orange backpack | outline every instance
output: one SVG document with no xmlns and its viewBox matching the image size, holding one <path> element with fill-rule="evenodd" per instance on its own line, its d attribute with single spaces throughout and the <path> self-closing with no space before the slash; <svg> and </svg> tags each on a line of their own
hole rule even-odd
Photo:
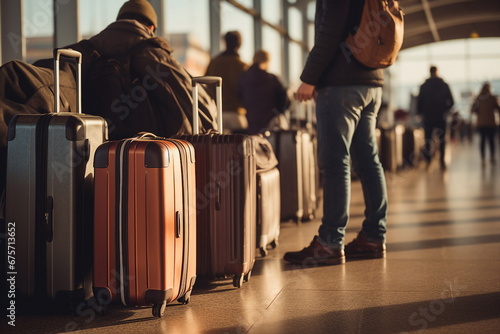
<svg viewBox="0 0 500 334">
<path fill-rule="evenodd" d="M 350 50 L 343 49 L 344 54 L 349 51 L 359 62 L 368 67 L 373 68 L 384 68 L 393 64 L 402 46 L 404 34 L 404 14 L 397 0 L 365 0 L 365 2 L 360 22 L 355 31 L 348 34 L 345 43 Z"/>
</svg>

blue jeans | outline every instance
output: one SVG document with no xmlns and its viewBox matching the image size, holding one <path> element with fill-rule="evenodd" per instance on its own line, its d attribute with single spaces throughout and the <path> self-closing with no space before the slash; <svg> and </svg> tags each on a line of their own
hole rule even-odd
<svg viewBox="0 0 500 334">
<path fill-rule="evenodd" d="M 342 247 L 346 227 L 348 222 L 351 191 L 351 158 L 355 170 L 361 182 L 365 201 L 365 217 L 360 234 L 370 241 L 385 242 L 387 206 L 387 192 L 384 172 L 378 156 L 378 149 L 375 138 L 376 118 L 381 105 L 382 87 L 364 86 L 331 86 L 319 90 L 316 104 L 317 120 L 318 152 L 319 167 L 323 177 L 324 187 L 324 214 L 319 231 L 319 236 L 322 241 L 333 247 Z"/>
</svg>

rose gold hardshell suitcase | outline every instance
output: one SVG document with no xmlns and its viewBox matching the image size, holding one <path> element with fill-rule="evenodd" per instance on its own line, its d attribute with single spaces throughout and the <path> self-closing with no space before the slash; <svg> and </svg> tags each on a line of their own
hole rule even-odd
<svg viewBox="0 0 500 334">
<path fill-rule="evenodd" d="M 196 277 L 195 159 L 193 146 L 186 141 L 157 138 L 150 134 L 143 134 L 137 138 L 108 142 L 98 147 L 95 160 L 95 182 L 94 265 L 94 294 L 99 304 L 104 306 L 114 300 L 128 306 L 142 306 L 153 305 L 153 315 L 161 318 L 167 303 L 177 300 L 182 303 L 188 303 Z"/>
</svg>

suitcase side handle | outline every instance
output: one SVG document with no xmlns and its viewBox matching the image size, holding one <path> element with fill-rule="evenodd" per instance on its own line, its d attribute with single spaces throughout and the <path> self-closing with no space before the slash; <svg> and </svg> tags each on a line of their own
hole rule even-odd
<svg viewBox="0 0 500 334">
<path fill-rule="evenodd" d="M 61 55 L 66 57 L 73 58 L 77 58 L 76 84 L 76 92 L 77 102 L 76 106 L 77 110 L 77 113 L 81 113 L 81 74 L 82 54 L 76 50 L 70 49 L 65 49 L 59 48 L 53 50 L 54 66 L 54 97 L 55 111 L 56 113 L 60 112 L 60 76 L 59 67 L 60 59 Z"/>
<path fill-rule="evenodd" d="M 218 132 L 221 133 L 223 132 L 222 111 L 222 78 L 214 76 L 203 76 L 199 77 L 193 77 L 192 80 L 193 109 L 192 111 L 193 117 L 193 135 L 199 135 L 199 130 L 198 97 L 199 93 L 198 84 L 216 84 L 216 95 L 217 117 L 217 122 Z"/>
<path fill-rule="evenodd" d="M 137 134 L 135 138 L 138 139 L 157 139 L 161 138 L 152 133 L 148 132 L 141 132 Z"/>
</svg>

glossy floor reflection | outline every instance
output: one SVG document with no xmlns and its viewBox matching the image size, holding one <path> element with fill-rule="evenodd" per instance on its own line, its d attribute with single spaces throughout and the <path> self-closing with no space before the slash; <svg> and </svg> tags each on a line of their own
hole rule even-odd
<svg viewBox="0 0 500 334">
<path fill-rule="evenodd" d="M 500 165 L 481 167 L 476 142 L 452 146 L 452 161 L 446 173 L 441 171 L 436 163 L 427 171 L 423 166 L 417 170 L 408 170 L 388 176 L 390 211 L 388 223 L 388 251 L 386 259 L 350 262 L 339 266 L 304 268 L 285 264 L 281 258 L 285 251 L 300 249 L 309 244 L 319 225 L 319 221 L 301 224 L 283 223 L 279 246 L 264 258 L 258 258 L 251 279 L 240 289 L 233 288 L 230 280 L 214 282 L 208 286 L 196 288 L 189 305 L 169 305 L 163 319 L 152 318 L 150 308 L 135 309 L 118 307 L 110 308 L 106 316 L 95 316 L 91 311 L 76 317 L 18 317 L 15 333 L 60 333 L 75 329 L 80 333 L 232 333 L 403 333 L 423 330 L 427 333 L 498 333 L 500 329 Z M 361 224 L 364 207 L 359 183 L 354 182 L 351 219 L 346 238 L 348 242 L 354 238 Z"/>
</svg>

